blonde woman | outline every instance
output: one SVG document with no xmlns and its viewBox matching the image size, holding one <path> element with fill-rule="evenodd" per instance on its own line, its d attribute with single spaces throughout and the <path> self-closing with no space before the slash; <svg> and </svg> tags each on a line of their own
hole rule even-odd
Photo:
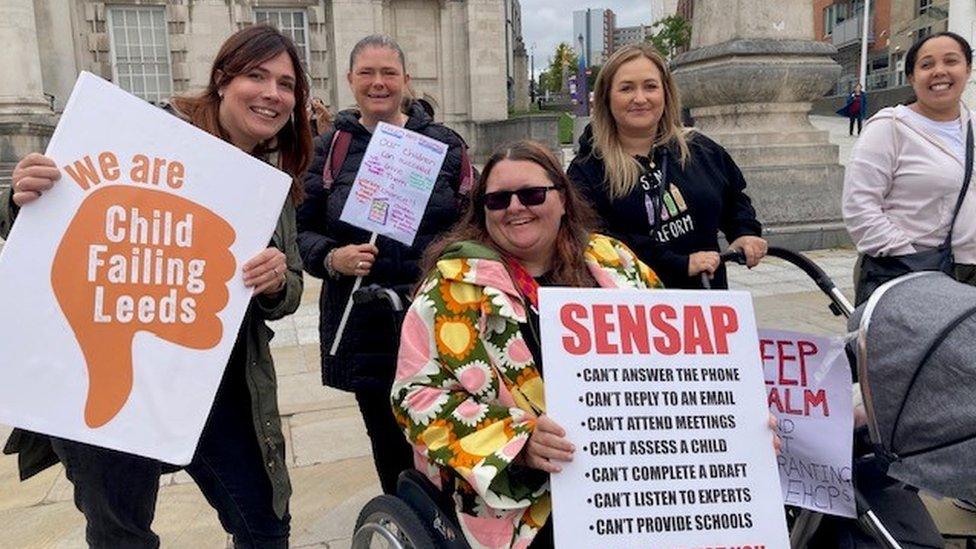
<svg viewBox="0 0 976 549">
<path fill-rule="evenodd" d="M 719 258 L 718 231 L 722 232 L 732 247 L 743 251 L 751 268 L 766 254 L 767 244 L 761 237 L 762 228 L 745 190 L 746 182 L 730 155 L 718 144 L 699 133 L 682 128 L 680 97 L 666 62 L 650 45 L 633 45 L 622 48 L 612 55 L 600 72 L 595 84 L 592 122 L 580 139 L 580 151 L 569 167 L 568 176 L 592 203 L 605 225 L 605 231 L 622 241 L 657 273 L 667 288 L 702 289 L 701 275 L 705 273 L 712 279 L 711 288 L 728 288 L 725 272 Z"/>
</svg>

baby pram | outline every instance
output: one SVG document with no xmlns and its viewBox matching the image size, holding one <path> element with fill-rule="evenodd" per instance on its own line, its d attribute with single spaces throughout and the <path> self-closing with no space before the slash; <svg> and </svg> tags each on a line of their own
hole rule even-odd
<svg viewBox="0 0 976 549">
<path fill-rule="evenodd" d="M 965 362 L 959 347 L 945 348 L 957 342 L 976 339 L 976 288 L 962 285 L 937 272 L 905 276 L 879 289 L 869 301 L 856 310 L 825 272 L 806 257 L 786 249 L 772 247 L 768 253 L 801 268 L 829 298 L 833 314 L 848 316 L 848 329 L 858 335 L 850 354 L 863 396 L 868 427 L 855 432 L 854 480 L 858 522 L 805 511 L 794 514 L 790 541 L 794 549 L 803 547 L 900 548 L 944 547 L 943 539 L 913 487 L 955 497 L 971 499 L 976 493 L 969 462 L 976 461 L 976 425 L 961 421 L 949 411 L 958 400 L 939 398 L 976 381 L 976 369 Z M 941 372 L 931 364 L 949 364 L 967 371 L 961 377 Z M 724 253 L 723 260 L 745 263 L 741 253 Z"/>
</svg>

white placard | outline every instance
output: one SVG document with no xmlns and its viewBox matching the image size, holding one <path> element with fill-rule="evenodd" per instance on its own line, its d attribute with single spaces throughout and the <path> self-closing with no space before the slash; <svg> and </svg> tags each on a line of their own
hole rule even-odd
<svg viewBox="0 0 976 549">
<path fill-rule="evenodd" d="M 751 297 L 745 292 L 699 291 L 658 291 L 543 288 L 540 292 L 540 318 L 547 413 L 566 430 L 568 439 L 578 447 L 573 461 L 551 477 L 556 547 L 651 548 L 754 547 L 783 548 L 789 545 L 767 411 Z"/>
<path fill-rule="evenodd" d="M 408 246 L 412 245 L 448 149 L 446 144 L 413 131 L 386 123 L 379 122 L 368 145 L 354 183 L 340 217 L 342 221 L 401 242 Z"/>
<path fill-rule="evenodd" d="M 267 246 L 291 182 L 286 174 L 85 71 L 79 77 L 45 154 L 61 168 L 61 178 L 51 191 L 21 210 L 0 256 L 0 293 L 5 301 L 0 311 L 0 423 L 180 464 L 190 462 L 252 293 L 243 285 L 241 266 Z"/>
<path fill-rule="evenodd" d="M 781 454 L 777 456 L 783 497 L 786 504 L 851 518 L 856 517 L 854 493 L 851 481 L 853 412 L 851 372 L 842 337 L 833 338 L 780 330 L 760 330 L 759 337 L 770 411 L 777 417 L 779 434 L 783 442 Z"/>
</svg>

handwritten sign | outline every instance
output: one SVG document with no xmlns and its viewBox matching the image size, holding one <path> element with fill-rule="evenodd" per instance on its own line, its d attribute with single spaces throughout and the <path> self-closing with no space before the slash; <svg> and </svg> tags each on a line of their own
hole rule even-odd
<svg viewBox="0 0 976 549">
<path fill-rule="evenodd" d="M 783 497 L 786 504 L 852 518 L 856 517 L 853 487 L 851 482 L 853 413 L 851 373 L 842 338 L 825 337 L 786 331 L 760 330 L 759 336 L 769 408 L 778 419 L 778 431 L 783 443 L 781 454 L 777 457 Z"/>
<path fill-rule="evenodd" d="M 567 437 L 578 447 L 573 461 L 551 477 L 556 546 L 562 547 L 655 548 L 750 547 L 789 547 L 766 407 L 751 297 L 744 292 L 695 292 L 542 288 L 540 292 L 540 316 L 547 413 L 567 431 Z"/>
<path fill-rule="evenodd" d="M 344 206 L 340 219 L 355 226 L 399 241 L 409 246 L 413 242 L 448 149 L 446 144 L 407 129 L 381 122 L 377 126 L 369 143 L 349 197 Z"/>
<path fill-rule="evenodd" d="M 45 154 L 61 168 L 61 180 L 38 201 L 21 210 L 0 258 L 0 290 L 6 302 L 0 310 L 0 347 L 5 351 L 0 370 L 0 422 L 30 430 L 181 464 L 190 462 L 251 296 L 240 275 L 241 265 L 267 246 L 291 182 L 288 176 L 216 138 L 90 74 L 82 72 Z"/>
</svg>

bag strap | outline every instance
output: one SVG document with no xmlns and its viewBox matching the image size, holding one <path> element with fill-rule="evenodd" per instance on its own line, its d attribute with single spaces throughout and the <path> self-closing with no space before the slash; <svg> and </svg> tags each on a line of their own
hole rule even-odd
<svg viewBox="0 0 976 549">
<path fill-rule="evenodd" d="M 323 171 L 323 185 L 327 190 L 331 188 L 343 164 L 348 153 L 352 138 L 352 134 L 341 130 L 336 129 L 333 134 Z"/>
<path fill-rule="evenodd" d="M 965 169 L 965 175 L 961 190 L 957 200 L 947 236 L 944 245 L 951 249 L 952 237 L 955 222 L 967 193 L 971 180 L 973 171 L 974 139 L 971 119 L 967 125 L 967 131 Z"/>
</svg>

